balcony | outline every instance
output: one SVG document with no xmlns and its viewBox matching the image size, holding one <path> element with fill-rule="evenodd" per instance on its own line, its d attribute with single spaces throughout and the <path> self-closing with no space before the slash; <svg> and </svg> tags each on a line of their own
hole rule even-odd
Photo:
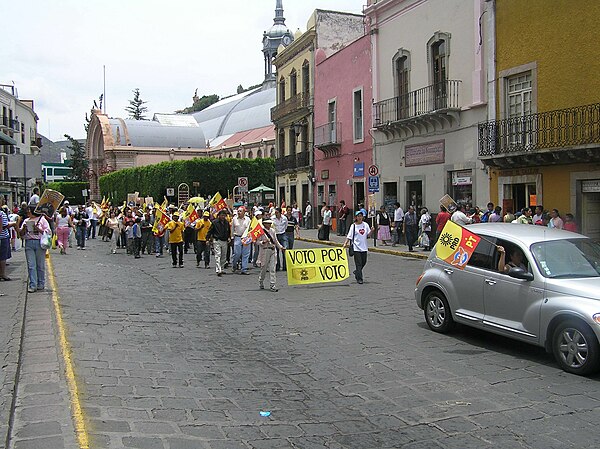
<svg viewBox="0 0 600 449">
<path fill-rule="evenodd" d="M 39 150 L 42 146 L 42 138 L 40 137 L 36 137 L 36 138 L 31 140 L 30 146 L 32 150 Z"/>
<path fill-rule="evenodd" d="M 524 166 L 600 162 L 600 103 L 532 114 L 500 120 L 480 123 L 478 129 L 479 157 L 486 165 L 503 168 Z"/>
<path fill-rule="evenodd" d="M 341 122 L 330 122 L 315 128 L 314 135 L 315 147 L 323 152 L 326 157 L 333 157 L 339 155 L 339 153 L 342 141 L 342 126 Z"/>
<path fill-rule="evenodd" d="M 302 169 L 310 166 L 310 153 L 306 151 L 302 151 L 302 152 L 277 158 L 275 161 L 275 171 L 278 172 L 289 171 L 293 171 L 297 169 Z"/>
<path fill-rule="evenodd" d="M 285 117 L 295 114 L 301 117 L 308 114 L 312 105 L 312 99 L 309 93 L 299 93 L 279 103 L 271 109 L 271 120 L 274 122 L 278 121 Z"/>
<path fill-rule="evenodd" d="M 374 127 L 392 137 L 404 137 L 427 133 L 447 128 L 458 122 L 460 109 L 459 100 L 459 89 L 461 84 L 461 80 L 448 80 L 443 82 L 434 84 L 399 96 L 378 102 L 373 105 L 373 113 Z"/>
</svg>

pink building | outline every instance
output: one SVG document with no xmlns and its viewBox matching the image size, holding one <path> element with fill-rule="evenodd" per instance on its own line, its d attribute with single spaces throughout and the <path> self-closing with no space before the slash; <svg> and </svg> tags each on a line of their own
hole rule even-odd
<svg viewBox="0 0 600 449">
<path fill-rule="evenodd" d="M 322 50 L 317 50 L 316 55 L 314 102 L 314 172 L 316 191 L 314 200 L 318 211 L 323 202 L 335 207 L 333 217 L 343 199 L 351 210 L 356 210 L 358 203 L 364 203 L 367 190 L 368 169 L 372 160 L 372 138 L 369 132 L 372 125 L 371 106 L 372 102 L 371 47 L 369 36 L 363 36 L 328 58 Z"/>
</svg>

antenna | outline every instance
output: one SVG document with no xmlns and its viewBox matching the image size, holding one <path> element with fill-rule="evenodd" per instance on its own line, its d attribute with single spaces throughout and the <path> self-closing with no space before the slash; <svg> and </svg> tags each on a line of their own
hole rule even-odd
<svg viewBox="0 0 600 449">
<path fill-rule="evenodd" d="M 103 113 L 106 114 L 106 68 L 104 64 L 103 67 Z"/>
</svg>

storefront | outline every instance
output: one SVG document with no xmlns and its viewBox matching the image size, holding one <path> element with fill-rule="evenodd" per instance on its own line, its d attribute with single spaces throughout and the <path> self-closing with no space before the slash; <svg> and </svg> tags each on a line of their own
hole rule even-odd
<svg viewBox="0 0 600 449">
<path fill-rule="evenodd" d="M 462 170 L 449 172 L 450 182 L 452 187 L 450 194 L 455 201 L 460 204 L 472 204 L 473 195 L 472 180 L 472 170 Z"/>
</svg>

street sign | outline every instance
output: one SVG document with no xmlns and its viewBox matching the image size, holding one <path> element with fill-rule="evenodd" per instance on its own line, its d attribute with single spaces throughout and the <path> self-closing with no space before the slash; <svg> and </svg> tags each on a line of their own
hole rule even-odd
<svg viewBox="0 0 600 449">
<path fill-rule="evenodd" d="M 364 162 L 355 162 L 353 166 L 353 177 L 363 177 L 364 175 L 364 166 L 365 166 Z"/>
<path fill-rule="evenodd" d="M 240 193 L 244 193 L 248 191 L 248 178 L 246 177 L 238 177 L 238 185 Z"/>
<path fill-rule="evenodd" d="M 173 188 L 167 188 L 166 191 L 166 195 L 169 197 L 173 197 L 175 194 L 175 189 Z"/>
<path fill-rule="evenodd" d="M 83 197 L 87 197 L 88 196 L 88 192 L 87 189 L 83 189 L 81 192 Z"/>
<path fill-rule="evenodd" d="M 369 176 L 368 179 L 368 188 L 369 192 L 373 192 L 372 193 L 381 191 L 380 190 L 380 178 L 377 176 Z"/>
<path fill-rule="evenodd" d="M 379 168 L 377 165 L 373 164 L 369 166 L 368 171 L 369 175 L 372 177 L 374 177 L 378 175 L 379 173 Z"/>
</svg>

